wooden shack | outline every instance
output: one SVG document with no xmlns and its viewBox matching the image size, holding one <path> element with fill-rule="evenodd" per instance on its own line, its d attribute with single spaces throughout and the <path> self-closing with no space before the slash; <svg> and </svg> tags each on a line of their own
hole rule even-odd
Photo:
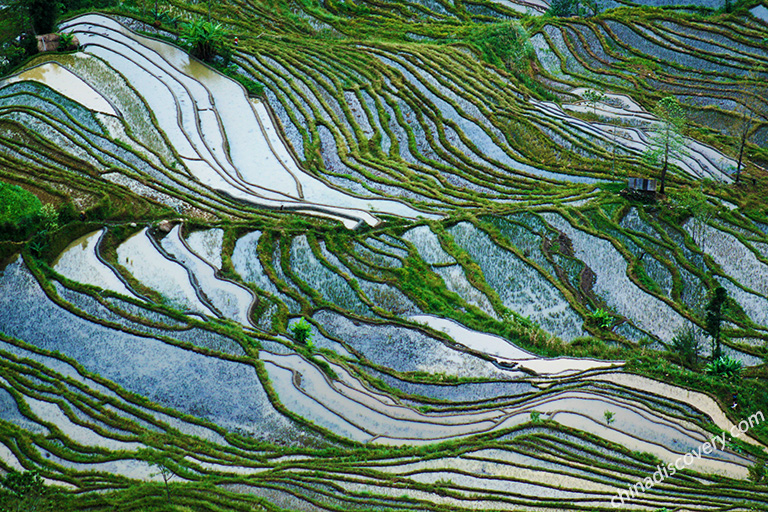
<svg viewBox="0 0 768 512">
<path fill-rule="evenodd" d="M 649 194 L 655 194 L 657 190 L 657 179 L 638 178 L 634 177 L 628 179 L 628 192 L 632 193 Z"/>
<path fill-rule="evenodd" d="M 38 52 L 50 52 L 62 50 L 67 51 L 77 49 L 80 43 L 75 35 L 70 45 L 65 48 L 60 48 L 61 42 L 61 36 L 57 33 L 50 33 L 52 34 L 37 35 Z"/>
</svg>

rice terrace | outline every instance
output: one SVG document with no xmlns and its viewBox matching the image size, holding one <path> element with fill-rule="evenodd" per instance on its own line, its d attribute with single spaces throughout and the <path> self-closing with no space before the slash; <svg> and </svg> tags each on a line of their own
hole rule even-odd
<svg viewBox="0 0 768 512">
<path fill-rule="evenodd" d="M 768 511 L 768 3 L 762 0 L 217 0 L 0 0 L 0 512 L 468 511 Z"/>
</svg>

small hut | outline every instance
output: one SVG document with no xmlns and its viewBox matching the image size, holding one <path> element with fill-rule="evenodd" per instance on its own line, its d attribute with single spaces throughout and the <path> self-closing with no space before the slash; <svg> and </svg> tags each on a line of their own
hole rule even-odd
<svg viewBox="0 0 768 512">
<path fill-rule="evenodd" d="M 60 48 L 61 44 L 61 34 L 54 33 L 37 36 L 38 52 L 52 52 L 61 50 L 66 51 L 73 50 L 79 47 L 79 42 L 76 36 L 73 36 L 69 45 L 63 48 Z"/>
<path fill-rule="evenodd" d="M 628 192 L 635 194 L 646 194 L 655 195 L 657 188 L 657 179 L 637 178 L 628 178 Z"/>
</svg>

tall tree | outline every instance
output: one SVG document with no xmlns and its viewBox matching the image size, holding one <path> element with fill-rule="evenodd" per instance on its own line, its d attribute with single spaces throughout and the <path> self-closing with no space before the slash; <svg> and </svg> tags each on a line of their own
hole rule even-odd
<svg viewBox="0 0 768 512">
<path fill-rule="evenodd" d="M 33 29 L 35 34 L 45 34 L 53 32 L 59 13 L 59 2 L 55 0 L 22 0 L 32 24 Z"/>
<path fill-rule="evenodd" d="M 723 315 L 723 306 L 727 298 L 727 291 L 721 286 L 715 287 L 715 289 L 712 297 L 706 309 L 706 329 L 712 340 L 712 360 L 716 360 L 722 355 L 721 340 L 721 326 Z"/>
<path fill-rule="evenodd" d="M 653 125 L 651 138 L 642 159 L 650 165 L 661 165 L 660 188 L 660 193 L 664 194 L 667 173 L 672 159 L 685 155 L 685 137 L 681 134 L 686 122 L 683 109 L 675 97 L 671 96 L 660 99 L 653 111 L 659 121 Z"/>
</svg>

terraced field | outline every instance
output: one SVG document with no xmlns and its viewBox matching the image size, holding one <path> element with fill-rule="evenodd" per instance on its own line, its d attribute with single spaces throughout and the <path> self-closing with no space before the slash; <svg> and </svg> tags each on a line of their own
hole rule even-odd
<svg viewBox="0 0 768 512">
<path fill-rule="evenodd" d="M 564 18 L 544 16 L 548 2 L 488 1 L 232 2 L 210 5 L 173 1 L 166 5 L 188 22 L 209 16 L 227 31 L 231 62 L 216 58 L 211 66 L 188 55 L 173 23 L 155 27 L 131 4 L 60 19 L 59 30 L 77 35 L 78 51 L 36 55 L 0 81 L 0 180 L 25 189 L 53 208 L 33 204 L 23 221 L 0 228 L 0 464 L 4 471 L 37 471 L 55 495 L 50 510 L 362 511 L 533 510 L 768 510 L 764 471 L 768 427 L 763 423 L 703 454 L 701 444 L 768 409 L 768 206 L 765 199 L 768 120 L 768 5 L 739 4 L 733 13 L 715 13 L 717 5 L 653 8 L 623 1 L 598 6 L 599 16 Z M 667 180 L 667 196 L 653 201 L 620 194 L 629 176 L 657 177 L 659 170 L 644 157 L 659 131 L 657 100 L 672 95 L 685 106 L 686 128 Z M 712 297 L 720 286 L 727 292 L 722 324 L 722 353 L 744 366 L 738 378 L 708 373 Z M 694 464 L 626 501 L 616 495 L 698 449 Z M 734 183 L 739 154 L 737 129 L 749 118 L 740 184 Z M 701 349 L 688 361 L 677 342 L 690 329 Z"/>
</svg>

